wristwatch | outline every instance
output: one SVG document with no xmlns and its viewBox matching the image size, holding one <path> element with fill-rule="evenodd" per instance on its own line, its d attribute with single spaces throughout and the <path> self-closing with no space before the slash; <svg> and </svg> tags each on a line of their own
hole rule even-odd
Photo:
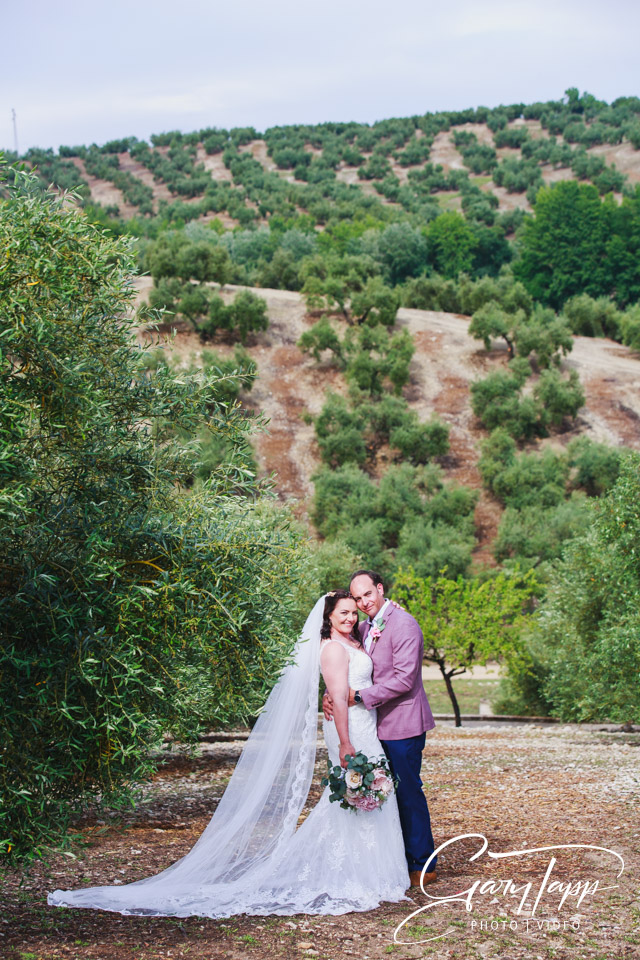
<svg viewBox="0 0 640 960">
<path fill-rule="evenodd" d="M 362 697 L 359 691 L 357 689 L 354 693 L 354 699 L 355 703 L 362 703 Z"/>
</svg>

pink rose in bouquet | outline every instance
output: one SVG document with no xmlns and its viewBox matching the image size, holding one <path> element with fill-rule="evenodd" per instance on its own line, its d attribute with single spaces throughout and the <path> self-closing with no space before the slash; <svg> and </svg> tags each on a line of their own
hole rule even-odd
<svg viewBox="0 0 640 960">
<path fill-rule="evenodd" d="M 374 779 L 371 785 L 371 789 L 374 791 L 383 790 L 389 779 L 385 770 L 379 767 L 373 771 Z"/>
</svg>

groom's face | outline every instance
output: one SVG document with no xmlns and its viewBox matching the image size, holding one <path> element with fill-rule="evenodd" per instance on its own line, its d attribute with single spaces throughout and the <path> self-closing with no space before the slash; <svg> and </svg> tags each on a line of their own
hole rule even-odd
<svg viewBox="0 0 640 960">
<path fill-rule="evenodd" d="M 374 584 L 371 578 L 365 575 L 357 576 L 351 583 L 350 588 L 351 595 L 356 602 L 358 608 L 366 614 L 368 618 L 373 618 L 377 614 L 384 604 L 384 588 L 382 584 Z"/>
</svg>

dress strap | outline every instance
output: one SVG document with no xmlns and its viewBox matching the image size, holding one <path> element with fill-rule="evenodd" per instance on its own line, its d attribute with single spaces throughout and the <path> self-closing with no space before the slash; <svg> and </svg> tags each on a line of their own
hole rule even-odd
<svg viewBox="0 0 640 960">
<path fill-rule="evenodd" d="M 321 653 L 325 646 L 332 642 L 339 643 L 351 656 L 351 652 L 355 652 L 355 648 L 336 638 L 330 637 L 323 640 L 321 647 Z"/>
</svg>

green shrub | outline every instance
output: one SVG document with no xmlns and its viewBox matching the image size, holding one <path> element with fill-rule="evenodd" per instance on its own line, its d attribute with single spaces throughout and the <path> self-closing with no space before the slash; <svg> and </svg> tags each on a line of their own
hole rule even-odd
<svg viewBox="0 0 640 960">
<path fill-rule="evenodd" d="M 525 453 L 515 456 L 515 446 L 503 430 L 496 430 L 483 444 L 479 467 L 484 483 L 503 504 L 519 509 L 530 506 L 548 507 L 557 505 L 564 500 L 569 468 L 566 457 L 557 454 L 546 446 L 540 453 Z"/>
<path fill-rule="evenodd" d="M 410 334 L 405 330 L 390 335 L 385 327 L 380 325 L 374 327 L 365 325 L 357 328 L 352 327 L 348 329 L 342 344 L 343 353 L 346 358 L 346 379 L 360 390 L 375 396 L 381 395 L 389 382 L 398 395 L 409 379 L 409 366 L 415 350 Z"/>
<path fill-rule="evenodd" d="M 310 353 L 316 361 L 320 362 L 322 354 L 326 351 L 330 351 L 332 361 L 341 364 L 343 358 L 341 341 L 327 316 L 323 317 L 308 330 L 304 332 L 298 341 L 298 346 L 303 352 Z"/>
<path fill-rule="evenodd" d="M 350 310 L 356 323 L 372 326 L 379 324 L 386 326 L 394 326 L 400 302 L 400 298 L 397 292 L 389 287 L 378 277 L 370 277 L 366 282 L 362 290 L 353 294 L 351 301 Z"/>
<path fill-rule="evenodd" d="M 250 333 L 267 330 L 268 326 L 267 304 L 265 300 L 246 289 L 237 294 L 233 302 L 227 306 L 218 294 L 210 296 L 208 317 L 202 322 L 198 324 L 196 329 L 203 339 L 208 339 L 214 336 L 218 330 L 226 330 L 233 336 L 237 336 L 244 345 Z"/>
<path fill-rule="evenodd" d="M 562 356 L 566 356 L 573 348 L 573 337 L 568 324 L 562 317 L 558 318 L 551 309 L 537 304 L 528 320 L 521 319 L 517 324 L 515 331 L 516 345 L 518 355 L 525 358 L 529 358 L 534 354 L 537 367 L 545 369 L 552 364 L 559 366 L 561 362 Z"/>
<path fill-rule="evenodd" d="M 566 417 L 575 418 L 579 410 L 585 405 L 585 395 L 576 370 L 570 370 L 568 380 L 556 369 L 548 369 L 543 371 L 534 388 L 534 398 L 541 405 L 546 417 L 554 426 L 560 426 Z"/>
<path fill-rule="evenodd" d="M 211 298 L 209 288 L 203 285 L 196 285 L 188 283 L 183 285 L 181 295 L 177 307 L 179 313 L 189 320 L 195 330 L 199 331 L 198 319 L 202 317 L 208 312 Z"/>
<path fill-rule="evenodd" d="M 407 464 L 391 465 L 377 485 L 355 465 L 347 464 L 337 469 L 323 468 L 314 475 L 315 491 L 313 519 L 320 534 L 328 538 L 339 536 L 345 539 L 351 548 L 360 552 L 365 563 L 372 565 L 388 578 L 392 578 L 400 558 L 406 563 L 410 558 L 421 564 L 421 568 L 442 563 L 443 559 L 459 572 L 469 568 L 474 539 L 473 514 L 478 493 L 464 488 L 444 487 L 435 467 L 417 467 Z M 428 553 L 419 558 L 416 553 L 423 547 Z"/>
<path fill-rule="evenodd" d="M 515 370 L 497 371 L 484 379 L 471 384 L 471 401 L 473 412 L 489 431 L 502 425 L 515 439 L 528 439 L 545 432 L 546 412 L 536 398 L 529 396 L 522 396 L 521 389 L 524 379 L 519 369 Z"/>
<path fill-rule="evenodd" d="M 637 559 L 640 549 L 640 457 L 636 453 L 627 455 L 619 479 L 607 494 L 591 507 L 584 532 L 567 545 L 561 561 L 556 565 L 536 622 L 533 639 L 544 676 L 543 695 L 549 701 L 553 713 L 565 721 L 586 721 L 638 722 L 640 718 L 640 578 Z"/>
<path fill-rule="evenodd" d="M 635 305 L 627 309 L 621 317 L 620 326 L 622 342 L 633 350 L 640 351 L 640 305 Z"/>
<path fill-rule="evenodd" d="M 321 413 L 315 420 L 315 429 L 323 462 L 334 467 L 353 462 L 363 465 L 367 460 L 373 462 L 380 447 L 386 443 L 403 459 L 415 465 L 424 464 L 448 450 L 448 427 L 436 418 L 427 423 L 422 424 L 403 398 L 386 395 L 374 399 L 365 394 L 354 394 L 350 404 L 342 397 L 329 392 Z"/>
<path fill-rule="evenodd" d="M 569 299 L 564 305 L 562 313 L 568 322 L 573 333 L 577 335 L 596 337 L 609 337 L 613 339 L 619 339 L 622 316 L 613 301 L 606 297 L 594 298 L 586 294 L 580 294 Z"/>
<path fill-rule="evenodd" d="M 149 294 L 149 304 L 152 309 L 165 310 L 170 313 L 175 313 L 177 310 L 177 301 L 181 298 L 183 285 L 179 279 L 174 277 L 170 278 L 163 277 L 151 290 Z"/>
<path fill-rule="evenodd" d="M 198 492 L 181 493 L 203 461 L 201 445 L 179 441 L 180 431 L 195 438 L 203 428 L 237 448 L 244 447 L 251 420 L 219 399 L 215 376 L 175 374 L 167 364 L 149 365 L 135 338 L 139 320 L 132 311 L 134 261 L 128 241 L 112 239 L 54 196 L 40 196 L 32 174 L 19 173 L 2 206 L 0 245 L 12 251 L 0 275 L 2 356 L 0 360 L 0 556 L 0 697 L 2 701 L 0 769 L 0 850 L 12 856 L 35 856 L 62 837 L 71 811 L 83 800 L 120 798 L 153 769 L 150 749 L 166 732 L 192 739 L 202 727 L 249 721 L 282 669 L 298 627 L 291 622 L 291 589 L 300 555 L 282 514 L 260 497 L 260 487 L 236 462 L 220 464 Z"/>
<path fill-rule="evenodd" d="M 540 504 L 526 506 L 521 509 L 507 507 L 499 525 L 498 533 L 493 545 L 494 555 L 499 562 L 509 559 L 539 563 L 552 560 L 560 556 L 566 541 L 583 532 L 587 527 L 589 515 L 584 495 L 574 494 L 570 500 L 562 500 L 551 506 Z"/>
<path fill-rule="evenodd" d="M 449 448 L 449 429 L 441 420 L 434 419 L 429 423 L 416 423 L 406 426 L 400 426 L 391 432 L 389 439 L 391 447 L 398 450 L 403 459 L 415 464 L 426 464 L 435 457 L 445 454 Z"/>
<path fill-rule="evenodd" d="M 571 485 L 575 488 L 581 488 L 590 496 L 600 496 L 610 489 L 616 481 L 619 475 L 624 450 L 613 448 L 603 443 L 597 443 L 585 436 L 574 438 L 567 447 L 568 464 L 572 471 Z"/>
<path fill-rule="evenodd" d="M 364 436 L 365 418 L 364 411 L 358 408 L 352 409 L 344 398 L 330 392 L 320 414 L 315 421 L 315 430 L 323 462 L 334 467 L 347 463 L 363 464 L 368 456 Z"/>
</svg>

